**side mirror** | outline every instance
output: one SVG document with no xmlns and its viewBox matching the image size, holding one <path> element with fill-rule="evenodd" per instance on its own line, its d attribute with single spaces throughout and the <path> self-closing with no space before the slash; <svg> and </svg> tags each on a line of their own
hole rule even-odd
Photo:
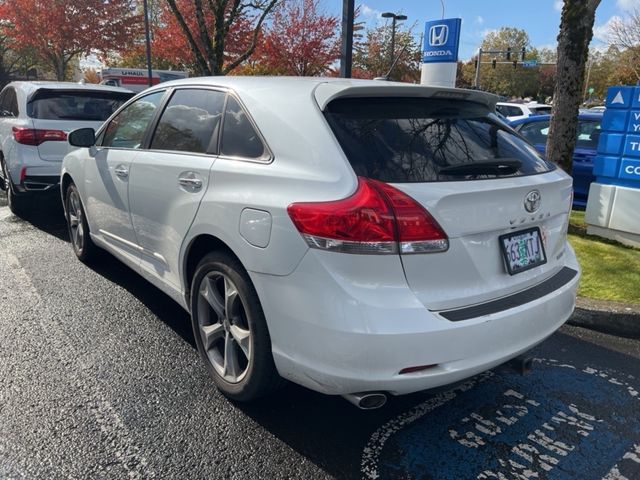
<svg viewBox="0 0 640 480">
<path fill-rule="evenodd" d="M 95 145 L 95 132 L 93 128 L 82 128 L 72 131 L 68 136 L 68 141 L 70 145 L 78 147 L 91 147 Z"/>
</svg>

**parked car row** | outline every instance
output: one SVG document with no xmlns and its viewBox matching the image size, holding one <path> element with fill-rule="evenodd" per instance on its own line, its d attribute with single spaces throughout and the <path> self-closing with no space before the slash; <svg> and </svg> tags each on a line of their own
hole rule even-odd
<svg viewBox="0 0 640 480">
<path fill-rule="evenodd" d="M 573 310 L 580 269 L 566 237 L 573 181 L 494 115 L 496 97 L 485 93 L 388 82 L 311 78 L 210 77 L 175 81 L 152 87 L 120 106 L 101 127 L 86 126 L 67 135 L 74 148 L 63 159 L 60 186 L 72 247 L 80 261 L 93 262 L 98 248 L 105 249 L 190 311 L 197 348 L 216 386 L 228 397 L 248 402 L 275 390 L 286 379 L 326 394 L 342 395 L 361 408 L 381 407 L 388 394 L 401 395 L 458 381 L 511 359 L 545 339 L 567 320 Z"/>
<path fill-rule="evenodd" d="M 33 196 L 58 187 L 62 158 L 72 149 L 67 141 L 68 134 L 73 130 L 84 127 L 98 128 L 124 103 L 133 96 L 132 92 L 124 89 L 97 85 L 88 85 L 60 82 L 12 82 L 0 92 L 0 186 L 7 191 L 9 205 L 14 214 L 25 215 L 30 209 Z"/>
</svg>

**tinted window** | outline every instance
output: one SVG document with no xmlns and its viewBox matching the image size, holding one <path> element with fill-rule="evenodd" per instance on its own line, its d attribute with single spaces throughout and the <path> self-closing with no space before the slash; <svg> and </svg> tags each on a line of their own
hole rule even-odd
<svg viewBox="0 0 640 480">
<path fill-rule="evenodd" d="M 546 144 L 547 138 L 549 131 L 549 121 L 540 121 L 536 122 L 533 122 L 522 125 L 518 132 L 533 144 Z"/>
<path fill-rule="evenodd" d="M 130 148 L 140 148 L 146 131 L 164 94 L 164 90 L 143 97 L 137 100 L 123 110 L 110 122 L 105 131 L 103 141 L 101 145 L 107 147 Z"/>
<path fill-rule="evenodd" d="M 551 114 L 552 108 L 551 106 L 539 106 L 537 107 L 529 107 L 530 111 L 531 110 L 532 114 L 537 115 Z"/>
<path fill-rule="evenodd" d="M 177 90 L 173 95 L 162 115 L 155 132 L 151 145 L 151 149 L 186 151 L 200 153 L 211 152 L 215 147 L 215 140 L 222 115 L 224 105 L 225 93 L 209 90 L 197 90 Z"/>
<path fill-rule="evenodd" d="M 577 127 L 577 135 L 576 148 L 597 149 L 597 147 L 601 130 L 601 126 L 599 121 L 585 120 L 579 120 Z"/>
<path fill-rule="evenodd" d="M 222 137 L 221 150 L 221 155 L 251 158 L 261 158 L 265 153 L 264 146 L 259 136 L 255 130 L 246 114 L 238 102 L 233 96 L 229 95 L 227 102 L 224 120 Z"/>
<path fill-rule="evenodd" d="M 103 121 L 110 117 L 122 104 L 132 97 L 134 93 L 116 92 L 99 92 L 64 90 L 49 90 L 43 89 L 36 92 L 27 105 L 27 113 L 30 117 L 39 119 Z"/>
<path fill-rule="evenodd" d="M 524 115 L 524 114 L 521 108 L 516 106 L 510 105 L 497 105 L 496 108 L 501 114 L 507 117 L 520 116 Z"/>
<path fill-rule="evenodd" d="M 16 91 L 12 88 L 8 88 L 6 97 L 5 101 L 7 105 L 7 109 L 13 116 L 17 117 L 19 114 L 17 98 Z"/>
<path fill-rule="evenodd" d="M 507 173 L 503 172 L 499 176 L 518 176 L 545 172 L 553 168 L 538 156 L 533 148 L 495 119 L 485 107 L 471 102 L 415 98 L 352 98 L 333 101 L 327 106 L 326 117 L 356 174 L 388 182 L 425 182 L 487 178 L 495 178 L 498 173 L 491 173 L 455 175 L 444 172 L 447 167 L 462 167 L 480 162 L 508 163 L 517 165 Z"/>
</svg>

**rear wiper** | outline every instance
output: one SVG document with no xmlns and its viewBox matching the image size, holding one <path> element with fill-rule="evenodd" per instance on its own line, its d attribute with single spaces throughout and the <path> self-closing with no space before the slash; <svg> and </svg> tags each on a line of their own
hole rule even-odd
<svg viewBox="0 0 640 480">
<path fill-rule="evenodd" d="M 444 167 L 439 170 L 438 174 L 443 175 L 459 176 L 488 174 L 497 175 L 509 175 L 517 172 L 523 163 L 517 159 L 505 158 L 463 164 Z"/>
</svg>

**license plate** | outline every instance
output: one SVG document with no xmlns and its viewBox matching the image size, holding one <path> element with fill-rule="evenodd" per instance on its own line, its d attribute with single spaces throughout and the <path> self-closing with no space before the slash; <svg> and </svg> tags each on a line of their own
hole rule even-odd
<svg viewBox="0 0 640 480">
<path fill-rule="evenodd" d="M 530 229 L 503 235 L 499 237 L 500 245 L 507 270 L 510 276 L 546 263 L 546 258 L 539 228 L 535 227 Z"/>
</svg>

